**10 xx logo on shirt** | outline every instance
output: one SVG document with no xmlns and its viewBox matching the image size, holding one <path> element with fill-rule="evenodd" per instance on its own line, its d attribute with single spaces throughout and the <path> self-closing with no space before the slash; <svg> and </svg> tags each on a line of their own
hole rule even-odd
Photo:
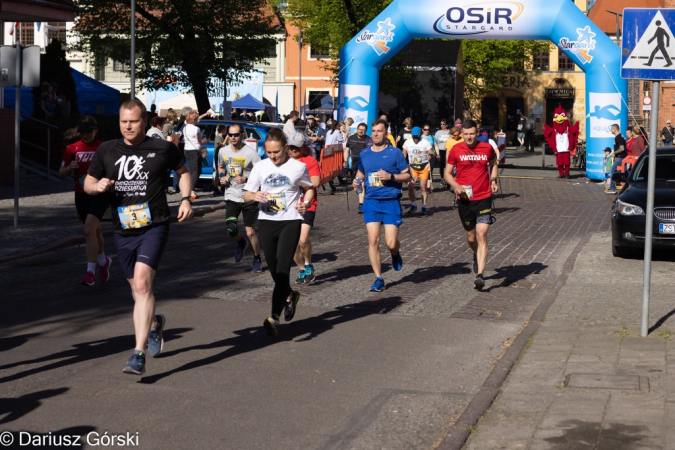
<svg viewBox="0 0 675 450">
<path fill-rule="evenodd" d="M 116 192 L 125 192 L 126 196 L 145 195 L 148 183 L 149 172 L 143 171 L 143 166 L 145 162 L 144 158 L 136 155 L 129 156 L 124 155 L 115 162 L 115 166 L 119 166 L 118 176 L 114 185 Z"/>
</svg>

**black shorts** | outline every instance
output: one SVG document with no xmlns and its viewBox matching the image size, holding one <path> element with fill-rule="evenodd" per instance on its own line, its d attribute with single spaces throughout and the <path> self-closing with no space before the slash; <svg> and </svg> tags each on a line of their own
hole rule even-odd
<svg viewBox="0 0 675 450">
<path fill-rule="evenodd" d="M 115 233 L 114 238 L 115 243 L 118 254 L 118 263 L 127 279 L 134 278 L 134 267 L 137 262 L 141 262 L 151 267 L 156 271 L 168 240 L 169 232 L 169 225 L 160 225 L 151 227 L 148 231 L 140 235 L 128 236 L 123 236 Z"/>
<path fill-rule="evenodd" d="M 105 193 L 92 196 L 82 192 L 75 192 L 75 204 L 78 217 L 83 223 L 86 221 L 87 215 L 93 215 L 100 221 L 109 207 L 109 196 Z"/>
<path fill-rule="evenodd" d="M 304 215 L 303 216 L 303 224 L 306 224 L 313 228 L 314 223 L 316 214 L 316 212 L 312 211 L 306 211 Z"/>
<path fill-rule="evenodd" d="M 246 227 L 256 227 L 259 211 L 257 202 L 244 203 L 240 203 L 228 200 L 226 202 L 226 218 L 234 217 L 235 218 L 239 218 L 240 212 L 243 217 L 243 222 Z"/>
<path fill-rule="evenodd" d="M 492 196 L 484 199 L 475 201 L 465 200 L 458 200 L 458 209 L 461 221 L 463 226 L 466 231 L 471 231 L 475 229 L 477 223 L 490 224 L 494 222 L 492 214 Z"/>
</svg>

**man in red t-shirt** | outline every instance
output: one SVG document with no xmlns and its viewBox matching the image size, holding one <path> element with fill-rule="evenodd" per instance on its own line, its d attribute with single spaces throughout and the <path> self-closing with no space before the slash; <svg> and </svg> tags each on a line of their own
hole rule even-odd
<svg viewBox="0 0 675 450">
<path fill-rule="evenodd" d="M 309 155 L 309 150 L 306 144 L 304 137 L 301 133 L 296 133 L 288 138 L 289 153 L 290 157 L 304 163 L 307 167 L 309 175 L 313 185 L 314 193 L 314 197 L 309 204 L 306 211 L 303 216 L 303 223 L 301 227 L 301 233 L 298 245 L 295 252 L 294 259 L 300 270 L 298 276 L 295 281 L 297 283 L 312 283 L 315 279 L 315 271 L 311 261 L 311 243 L 309 239 L 310 232 L 313 227 L 316 213 L 317 200 L 316 199 L 317 194 L 316 189 L 319 185 L 320 181 L 320 168 L 316 159 Z"/>
<path fill-rule="evenodd" d="M 455 145 L 449 153 L 444 178 L 453 189 L 458 198 L 458 211 L 467 236 L 468 243 L 474 254 L 473 270 L 476 275 L 474 283 L 475 289 L 480 290 L 484 287 L 485 283 L 483 276 L 488 254 L 488 245 L 487 236 L 489 227 L 494 221 L 492 214 L 492 194 L 497 192 L 498 165 L 496 156 L 491 145 L 487 143 L 477 141 L 477 123 L 472 120 L 467 120 L 462 125 L 462 134 L 464 141 Z M 453 168 L 456 168 L 456 175 L 453 176 Z"/>
<path fill-rule="evenodd" d="M 83 222 L 86 242 L 87 270 L 80 284 L 92 286 L 95 282 L 95 273 L 97 265 L 99 269 L 99 281 L 103 283 L 107 281 L 110 275 L 109 271 L 112 260 L 105 256 L 103 236 L 101 230 L 100 222 L 109 205 L 109 200 L 107 194 L 100 194 L 92 197 L 84 192 L 84 180 L 95 152 L 102 142 L 96 139 L 97 127 L 96 120 L 90 116 L 84 116 L 79 121 L 77 127 L 81 140 L 66 147 L 59 171 L 60 178 L 64 178 L 71 174 L 74 178 L 75 202 L 78 218 Z"/>
</svg>

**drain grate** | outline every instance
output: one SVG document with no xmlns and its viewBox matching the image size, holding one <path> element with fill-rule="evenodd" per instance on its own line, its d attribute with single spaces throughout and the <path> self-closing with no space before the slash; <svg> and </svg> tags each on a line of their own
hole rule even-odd
<svg viewBox="0 0 675 450">
<path fill-rule="evenodd" d="M 648 377 L 635 375 L 594 374 L 593 374 L 568 374 L 564 382 L 565 387 L 580 389 L 608 389 L 634 391 L 649 392 L 649 381 Z"/>
</svg>

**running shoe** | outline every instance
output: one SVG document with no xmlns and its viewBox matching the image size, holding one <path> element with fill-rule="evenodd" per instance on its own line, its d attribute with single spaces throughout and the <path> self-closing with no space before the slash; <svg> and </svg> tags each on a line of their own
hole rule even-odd
<svg viewBox="0 0 675 450">
<path fill-rule="evenodd" d="M 478 267 L 477 260 L 477 256 L 474 252 L 473 259 L 473 264 L 472 269 L 473 267 L 473 272 L 476 274 L 478 274 Z"/>
<path fill-rule="evenodd" d="M 88 271 L 87 271 L 81 281 L 81 284 L 85 285 L 92 286 L 95 284 L 95 277 L 94 272 Z"/>
<path fill-rule="evenodd" d="M 305 275 L 306 269 L 304 268 L 299 271 L 298 276 L 295 281 L 296 284 L 299 284 L 304 283 L 305 277 Z"/>
<path fill-rule="evenodd" d="M 417 206 L 415 205 L 411 205 L 407 213 L 409 214 L 413 214 L 417 212 Z"/>
<path fill-rule="evenodd" d="M 166 325 L 166 319 L 161 313 L 155 316 L 157 323 L 156 327 L 150 330 L 147 345 L 147 351 L 152 357 L 156 357 L 162 352 L 164 343 L 163 338 L 163 330 Z"/>
<path fill-rule="evenodd" d="M 271 316 L 266 319 L 265 320 L 263 325 L 267 332 L 268 337 L 269 336 L 276 336 L 278 335 L 278 331 L 279 321 L 278 317 L 275 318 L 275 316 Z"/>
<path fill-rule="evenodd" d="M 252 266 L 252 272 L 255 273 L 260 273 L 262 272 L 262 268 L 261 259 L 258 259 L 254 258 Z"/>
<path fill-rule="evenodd" d="M 316 280 L 315 279 L 315 270 L 312 264 L 305 266 L 305 270 L 304 281 L 306 283 L 311 283 Z"/>
<path fill-rule="evenodd" d="M 421 211 L 421 215 L 425 215 L 427 214 L 427 210 L 426 206 L 422 206 Z"/>
<path fill-rule="evenodd" d="M 106 264 L 103 266 L 99 266 L 99 280 L 102 284 L 103 283 L 107 282 L 110 278 L 110 268 L 112 261 L 111 257 L 106 257 Z"/>
<path fill-rule="evenodd" d="M 363 204 L 359 204 L 358 208 L 357 210 L 358 214 L 363 214 L 362 205 Z"/>
<path fill-rule="evenodd" d="M 474 289 L 481 291 L 485 285 L 485 282 L 482 274 L 478 274 L 475 279 L 474 282 Z"/>
<path fill-rule="evenodd" d="M 392 266 L 394 270 L 399 271 L 401 270 L 403 265 L 403 261 L 401 256 L 400 251 L 395 255 L 392 255 Z"/>
<path fill-rule="evenodd" d="M 385 289 L 385 284 L 383 278 L 379 277 L 376 277 L 374 284 L 370 287 L 370 291 L 373 292 L 380 292 Z"/>
<path fill-rule="evenodd" d="M 616 191 L 612 189 L 606 189 L 605 192 L 607 194 L 616 194 Z"/>
<path fill-rule="evenodd" d="M 131 357 L 128 362 L 123 368 L 123 372 L 129 374 L 141 375 L 145 373 L 145 355 L 142 351 L 134 350 Z"/>
<path fill-rule="evenodd" d="M 235 252 L 234 260 L 236 263 L 240 262 L 243 258 L 244 252 L 248 246 L 249 245 L 247 241 L 243 238 L 242 237 L 241 241 L 237 242 L 237 246 Z M 243 241 L 243 244 L 239 243 Z"/>
<path fill-rule="evenodd" d="M 284 318 L 287 322 L 292 320 L 295 314 L 298 301 L 300 297 L 300 293 L 296 291 L 292 291 L 290 300 L 286 302 L 284 309 Z"/>
</svg>

